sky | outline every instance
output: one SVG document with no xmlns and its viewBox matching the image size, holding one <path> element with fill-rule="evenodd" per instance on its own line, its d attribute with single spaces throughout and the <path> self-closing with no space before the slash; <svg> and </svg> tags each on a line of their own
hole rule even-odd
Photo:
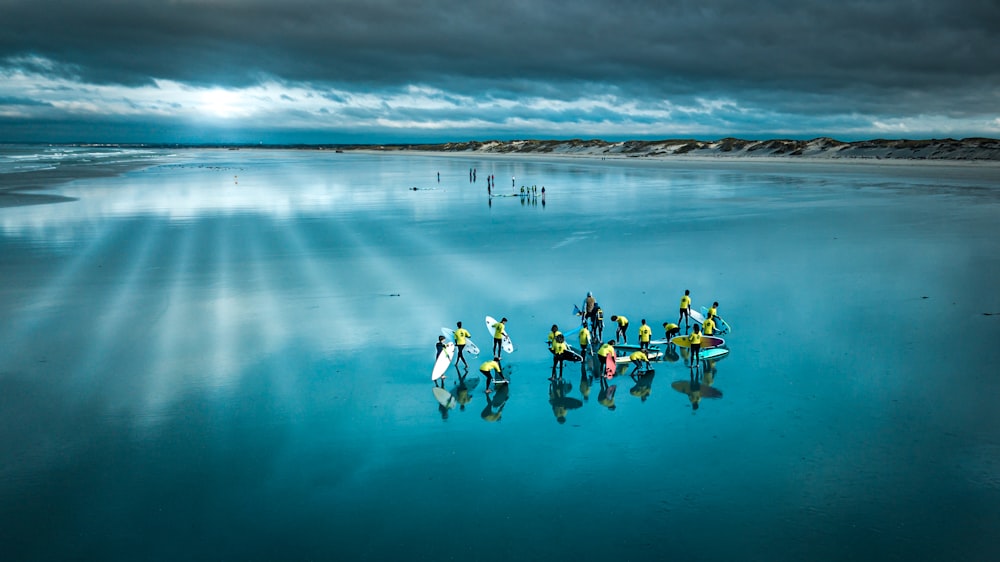
<svg viewBox="0 0 1000 562">
<path fill-rule="evenodd" d="M 839 139 L 1000 137 L 1000 3 L 996 0 L 757 0 L 570 0 L 409 0 L 0 0 L 0 142 L 405 143 L 528 138 L 681 139 L 712 140 L 731 136 L 749 139 L 833 137 Z"/>
</svg>

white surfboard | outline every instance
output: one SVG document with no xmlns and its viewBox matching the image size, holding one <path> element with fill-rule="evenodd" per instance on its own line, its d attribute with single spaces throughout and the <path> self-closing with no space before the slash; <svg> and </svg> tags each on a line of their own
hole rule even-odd
<svg viewBox="0 0 1000 562">
<path fill-rule="evenodd" d="M 445 347 L 437 357 L 432 372 L 432 380 L 435 381 L 441 378 L 447 370 L 450 365 L 455 353 L 455 347 L 453 342 L 446 342 Z"/>
<path fill-rule="evenodd" d="M 692 308 L 690 312 L 691 319 L 695 322 L 699 324 L 703 323 L 705 318 L 699 311 Z"/>
<path fill-rule="evenodd" d="M 478 356 L 480 352 L 480 348 L 470 339 L 472 338 L 466 338 L 466 342 L 464 350 L 473 355 Z M 443 335 L 453 341 L 454 339 L 454 331 L 448 328 L 443 327 L 441 331 Z"/>
<path fill-rule="evenodd" d="M 514 349 L 512 342 L 505 330 L 503 333 L 502 346 L 503 352 L 512 353 Z M 491 338 L 493 337 L 495 325 L 499 322 L 490 316 L 486 316 L 485 320 L 488 331 L 489 330 Z"/>
</svg>

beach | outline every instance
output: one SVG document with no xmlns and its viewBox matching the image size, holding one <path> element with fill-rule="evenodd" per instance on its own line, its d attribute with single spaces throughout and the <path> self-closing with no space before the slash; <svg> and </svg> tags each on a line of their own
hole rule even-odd
<svg viewBox="0 0 1000 562">
<path fill-rule="evenodd" d="M 589 155 L 221 149 L 102 150 L 103 158 L 78 156 L 65 166 L 37 159 L 38 167 L 0 175 L 0 455 L 0 538 L 12 559 L 371 559 L 512 558 L 770 560 L 916 559 L 987 560 L 1000 555 L 991 533 L 1000 523 L 1000 428 L 996 410 L 1000 300 L 994 286 L 1000 277 L 1000 166 L 982 162 L 793 160 L 778 158 L 638 158 Z M 725 359 L 692 370 L 683 357 L 653 363 L 656 376 L 633 380 L 625 371 L 603 385 L 587 365 L 567 364 L 563 380 L 549 382 L 552 360 L 544 342 L 550 327 L 575 328 L 573 309 L 591 291 L 607 313 L 629 316 L 631 343 L 642 318 L 662 337 L 662 322 L 676 322 L 683 292 L 690 289 L 695 308 L 720 302 L 719 312 L 732 326 Z M 444 383 L 456 407 L 442 406 L 431 389 L 437 336 L 461 320 L 483 352 L 465 374 L 451 369 Z M 484 319 L 505 317 L 515 350 L 501 358 L 510 383 L 500 413 L 477 370 L 492 344 Z M 707 385 L 696 410 L 690 383 Z"/>
</svg>

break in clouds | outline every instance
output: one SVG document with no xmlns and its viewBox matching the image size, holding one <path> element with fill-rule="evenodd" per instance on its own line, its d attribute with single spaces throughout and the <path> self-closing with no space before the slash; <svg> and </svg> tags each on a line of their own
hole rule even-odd
<svg viewBox="0 0 1000 562">
<path fill-rule="evenodd" d="M 425 2 L 265 0 L 92 1 L 8 0 L 0 3 L 0 135 L 11 140 L 103 140 L 329 142 L 451 140 L 494 137 L 624 137 L 815 136 L 863 137 L 996 136 L 1000 128 L 1000 50 L 995 49 L 1000 5 L 992 1 L 949 3 L 933 1 L 853 2 L 743 1 L 619 2 L 482 2 L 431 0 Z"/>
</svg>

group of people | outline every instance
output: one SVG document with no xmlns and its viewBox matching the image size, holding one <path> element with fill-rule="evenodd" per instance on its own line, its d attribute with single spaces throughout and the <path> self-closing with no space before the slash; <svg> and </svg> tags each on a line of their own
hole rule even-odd
<svg viewBox="0 0 1000 562">
<path fill-rule="evenodd" d="M 553 324 L 547 339 L 549 350 L 553 356 L 551 381 L 562 377 L 565 361 L 583 361 L 595 355 L 599 366 L 606 365 L 608 355 L 617 356 L 615 345 L 628 344 L 629 319 L 623 315 L 613 315 L 609 318 L 616 326 L 614 339 L 603 341 L 604 313 L 592 293 L 588 292 L 580 311 L 581 325 L 578 329 L 579 352 L 575 351 L 567 341 L 557 324 Z M 682 321 L 690 348 L 693 366 L 697 365 L 703 336 L 712 336 L 716 330 L 718 302 L 714 302 L 700 324 L 692 319 L 690 290 L 686 290 L 680 300 L 678 322 L 663 322 L 664 342 L 669 347 L 674 345 L 671 340 L 680 334 Z M 505 384 L 509 381 L 504 377 L 501 360 L 508 319 L 504 317 L 493 326 L 492 358 L 483 361 L 479 366 L 479 371 L 486 379 L 486 394 L 491 392 L 491 385 Z M 638 331 L 638 348 L 629 354 L 629 360 L 634 367 L 632 374 L 651 371 L 653 331 L 645 319 L 641 319 Z M 468 363 L 463 352 L 471 335 L 458 321 L 453 334 L 457 351 L 454 363 L 457 368 L 460 361 L 467 371 Z M 439 336 L 437 344 L 437 355 L 443 352 L 447 338 Z"/>
</svg>

